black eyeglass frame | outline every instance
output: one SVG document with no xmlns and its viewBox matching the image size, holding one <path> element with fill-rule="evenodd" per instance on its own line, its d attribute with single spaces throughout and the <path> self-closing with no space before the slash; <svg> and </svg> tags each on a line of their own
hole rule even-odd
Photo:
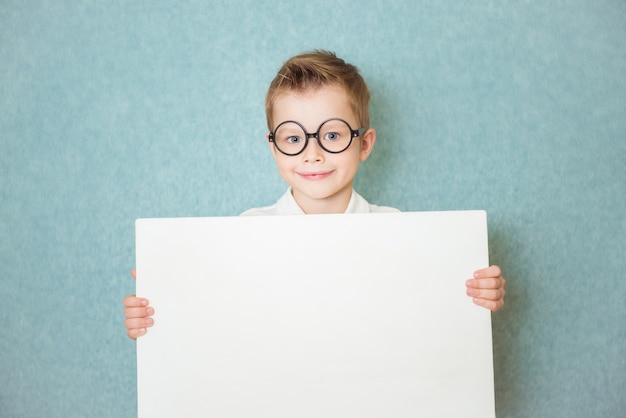
<svg viewBox="0 0 626 418">
<path fill-rule="evenodd" d="M 315 138 L 319 146 L 325 151 L 332 154 L 338 154 L 343 152 L 351 146 L 353 139 L 362 135 L 366 130 L 366 128 L 361 128 L 354 130 L 348 122 L 340 118 L 329 118 L 320 123 L 316 132 L 312 133 L 307 132 L 303 125 L 296 121 L 291 120 L 283 121 L 275 128 L 273 132 L 270 132 L 268 136 L 268 141 L 273 142 L 276 149 L 283 154 L 289 156 L 296 156 L 302 153 L 308 146 L 308 142 L 310 138 Z M 319 137 L 320 130 L 323 125 L 332 120 L 340 121 L 346 124 L 350 131 L 350 140 L 346 146 L 346 147 L 338 151 L 331 151 L 324 147 Z M 301 150 L 296 153 L 288 153 L 280 149 L 277 145 L 275 139 L 275 133 L 280 127 L 287 123 L 295 123 L 301 128 L 305 135 L 305 143 Z"/>
</svg>

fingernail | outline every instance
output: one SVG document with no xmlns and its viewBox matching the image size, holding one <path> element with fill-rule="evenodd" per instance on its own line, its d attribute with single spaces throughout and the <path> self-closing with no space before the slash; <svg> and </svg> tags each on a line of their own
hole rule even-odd
<svg viewBox="0 0 626 418">
<path fill-rule="evenodd" d="M 146 309 L 146 311 L 147 315 L 153 315 L 154 313 L 154 309 L 150 307 Z"/>
</svg>

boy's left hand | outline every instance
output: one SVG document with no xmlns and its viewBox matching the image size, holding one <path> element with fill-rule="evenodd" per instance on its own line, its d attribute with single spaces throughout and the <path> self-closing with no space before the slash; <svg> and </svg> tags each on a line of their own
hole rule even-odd
<svg viewBox="0 0 626 418">
<path fill-rule="evenodd" d="M 467 295 L 473 298 L 473 302 L 477 305 L 481 306 L 494 312 L 502 308 L 504 304 L 505 288 L 506 281 L 501 275 L 501 270 L 499 266 L 495 265 L 474 272 L 473 278 L 466 281 Z"/>
</svg>

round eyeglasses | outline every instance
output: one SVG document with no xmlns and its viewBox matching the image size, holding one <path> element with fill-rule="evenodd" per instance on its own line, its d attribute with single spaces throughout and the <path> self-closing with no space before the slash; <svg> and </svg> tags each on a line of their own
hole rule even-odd
<svg viewBox="0 0 626 418">
<path fill-rule="evenodd" d="M 331 118 L 322 122 L 315 133 L 308 133 L 304 127 L 299 123 L 295 121 L 285 121 L 279 124 L 275 129 L 268 137 L 269 142 L 273 142 L 277 150 L 283 154 L 290 156 L 294 156 L 303 152 L 306 148 L 310 138 L 315 138 L 320 147 L 327 152 L 335 154 L 345 151 L 352 144 L 352 139 L 361 135 L 365 132 L 365 128 L 353 130 L 345 120 L 338 118 Z"/>
</svg>

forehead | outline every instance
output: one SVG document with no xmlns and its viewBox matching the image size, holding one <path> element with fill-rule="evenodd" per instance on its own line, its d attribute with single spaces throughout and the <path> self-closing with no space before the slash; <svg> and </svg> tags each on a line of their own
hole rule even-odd
<svg viewBox="0 0 626 418">
<path fill-rule="evenodd" d="M 274 101 L 272 113 L 274 126 L 286 120 L 293 120 L 298 122 L 305 126 L 308 130 L 315 130 L 321 122 L 327 119 L 335 117 L 341 118 L 352 124 L 356 124 L 356 118 L 351 106 L 349 98 L 344 89 L 338 86 L 324 86 L 319 88 L 302 91 L 287 91 L 278 95 Z"/>
</svg>

